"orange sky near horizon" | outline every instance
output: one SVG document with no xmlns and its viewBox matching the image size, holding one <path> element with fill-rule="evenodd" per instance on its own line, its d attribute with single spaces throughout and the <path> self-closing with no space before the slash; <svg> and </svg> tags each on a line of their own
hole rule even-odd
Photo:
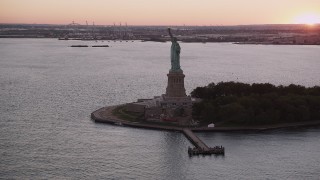
<svg viewBox="0 0 320 180">
<path fill-rule="evenodd" d="M 55 24 L 68 24 L 74 21 L 80 24 L 84 24 L 87 20 L 90 24 L 94 21 L 97 24 L 106 25 L 117 24 L 126 22 L 130 25 L 231 25 L 254 24 L 281 24 L 304 23 L 320 23 L 320 0 L 228 0 L 200 0 L 198 1 L 192 0 L 104 0 L 0 0 L 0 23 L 18 23 Z"/>
</svg>

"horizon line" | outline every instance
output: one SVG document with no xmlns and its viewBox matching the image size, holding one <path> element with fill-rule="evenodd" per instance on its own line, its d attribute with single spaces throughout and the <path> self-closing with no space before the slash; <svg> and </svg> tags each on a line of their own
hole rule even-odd
<svg viewBox="0 0 320 180">
<path fill-rule="evenodd" d="M 162 24 L 155 25 L 157 24 L 149 25 L 128 25 L 127 23 L 123 24 L 100 24 L 81 24 L 73 22 L 72 22 L 68 24 L 63 24 L 45 23 L 0 23 L 0 25 L 50 25 L 54 26 L 54 25 L 58 26 L 69 25 L 74 23 L 81 26 L 90 26 L 94 25 L 95 26 L 132 26 L 143 27 L 147 26 L 152 27 L 160 27 L 164 26 L 169 27 L 218 27 L 216 26 L 222 27 L 243 26 L 261 26 L 280 25 L 301 25 L 310 26 L 309 24 L 297 23 L 277 23 L 271 24 L 273 23 L 252 24 L 243 24 L 225 25 L 221 24 L 213 25 L 214 24 L 206 25 L 185 25 L 187 24 L 179 25 L 160 25 Z M 320 25 L 320 23 L 315 23 L 314 26 L 316 26 Z"/>
</svg>

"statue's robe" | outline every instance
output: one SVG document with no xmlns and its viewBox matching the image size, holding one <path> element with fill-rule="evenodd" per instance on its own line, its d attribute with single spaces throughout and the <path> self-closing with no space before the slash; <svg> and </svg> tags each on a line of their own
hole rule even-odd
<svg viewBox="0 0 320 180">
<path fill-rule="evenodd" d="M 171 50 L 171 71 L 175 71 L 180 70 L 180 53 L 181 49 L 179 43 L 175 41 L 172 41 Z"/>
</svg>

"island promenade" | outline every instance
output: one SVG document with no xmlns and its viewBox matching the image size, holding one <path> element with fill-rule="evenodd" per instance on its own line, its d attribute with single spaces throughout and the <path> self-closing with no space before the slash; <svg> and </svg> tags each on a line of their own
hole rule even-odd
<svg viewBox="0 0 320 180">
<path fill-rule="evenodd" d="M 197 127 L 188 127 L 172 126 L 156 124 L 151 124 L 140 122 L 132 122 L 118 118 L 117 116 L 113 115 L 112 111 L 117 107 L 122 105 L 119 105 L 115 106 L 109 106 L 101 108 L 91 113 L 91 119 L 98 123 L 119 124 L 121 123 L 121 125 L 130 127 L 150 129 L 161 130 L 174 131 L 178 131 L 183 132 L 183 129 L 190 129 L 191 131 L 198 132 L 221 132 L 244 131 L 261 131 L 279 129 L 286 128 L 307 127 L 320 125 L 320 120 L 316 121 L 312 121 L 293 123 L 287 123 L 272 125 L 261 126 L 249 127 Z"/>
<path fill-rule="evenodd" d="M 95 122 L 102 123 L 106 123 L 131 127 L 140 128 L 150 129 L 171 131 L 175 131 L 182 132 L 188 139 L 196 148 L 188 148 L 189 156 L 202 154 L 204 155 L 219 154 L 224 155 L 224 147 L 221 146 L 221 149 L 211 148 L 208 146 L 199 138 L 192 131 L 215 132 L 219 132 L 242 131 L 259 131 L 275 129 L 284 128 L 304 126 L 308 126 L 319 125 L 320 121 L 316 121 L 305 123 L 285 124 L 276 126 L 254 127 L 215 127 L 211 128 L 207 127 L 192 127 L 172 126 L 157 124 L 151 124 L 140 122 L 133 122 L 127 121 L 117 117 L 117 116 L 113 115 L 113 110 L 119 106 L 110 106 L 108 107 L 104 107 L 97 110 L 91 113 L 91 117 Z"/>
</svg>

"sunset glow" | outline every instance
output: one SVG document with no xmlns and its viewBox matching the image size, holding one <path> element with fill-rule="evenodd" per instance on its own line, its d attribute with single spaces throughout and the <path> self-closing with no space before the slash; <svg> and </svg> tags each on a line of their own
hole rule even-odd
<svg viewBox="0 0 320 180">
<path fill-rule="evenodd" d="M 307 13 L 296 17 L 295 22 L 297 24 L 302 24 L 313 25 L 319 23 L 320 23 L 320 15 L 313 13 Z"/>
<path fill-rule="evenodd" d="M 163 0 L 69 0 L 0 0 L 0 23 L 26 23 L 49 24 L 67 24 L 73 21 L 84 25 L 86 21 L 92 23 L 106 25 L 117 24 L 126 22 L 130 25 L 231 25 L 254 24 L 276 24 L 303 23 L 311 24 L 319 23 L 320 7 L 320 0 L 270 0 L 266 1 L 246 0 L 239 1 L 237 0 L 203 0 L 199 1 L 189 0 L 174 0 L 176 1 Z"/>
</svg>

